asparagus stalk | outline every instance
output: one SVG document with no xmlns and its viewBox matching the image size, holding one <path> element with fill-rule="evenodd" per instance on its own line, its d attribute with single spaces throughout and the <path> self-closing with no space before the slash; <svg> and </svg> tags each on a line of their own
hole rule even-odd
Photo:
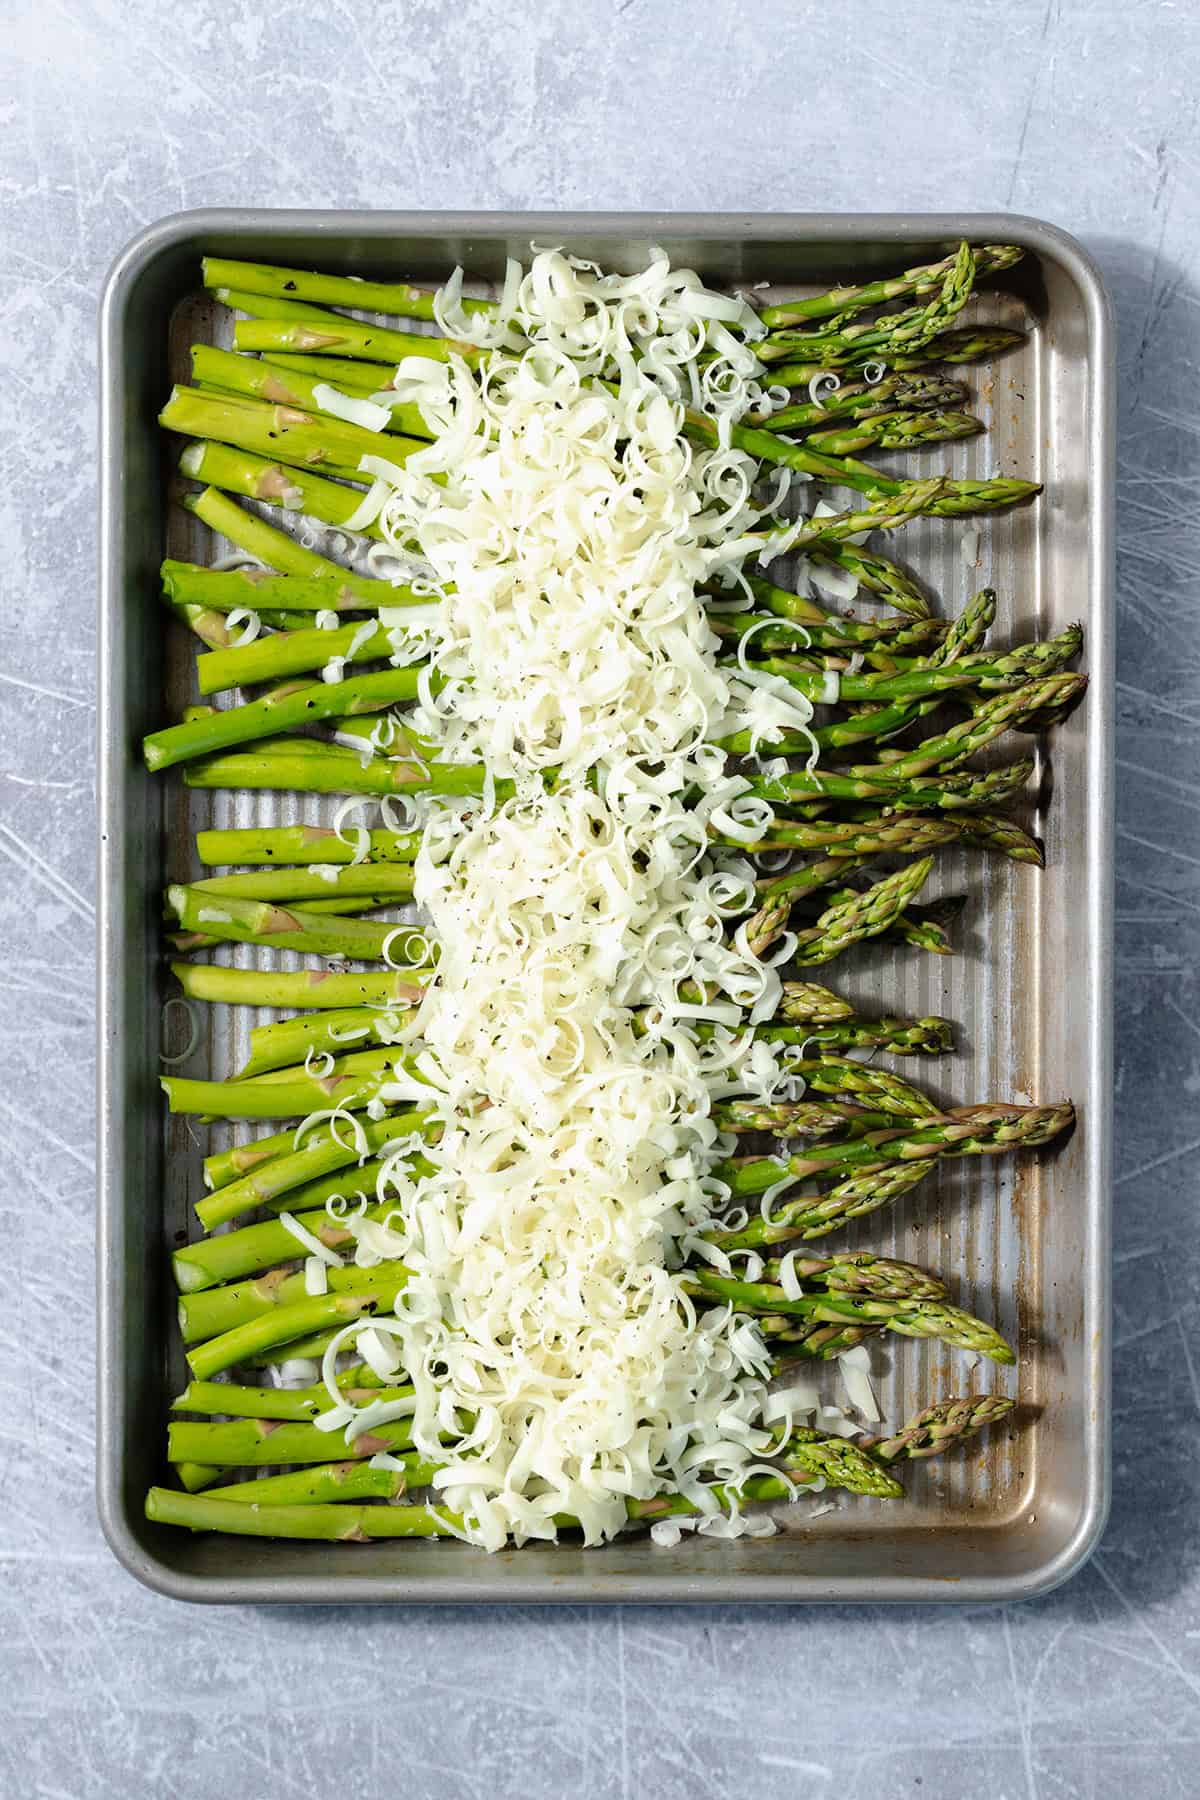
<svg viewBox="0 0 1200 1800">
<path fill-rule="evenodd" d="M 788 1060 L 789 1071 L 803 1075 L 809 1088 L 821 1093 L 858 1096 L 868 1106 L 899 1115 L 903 1118 L 921 1118 L 940 1111 L 939 1106 L 918 1088 L 889 1070 L 823 1052 L 819 1057 L 800 1057 Z"/>
<path fill-rule="evenodd" d="M 1023 332 L 1000 326 L 977 327 L 969 326 L 936 333 L 922 350 L 887 354 L 886 369 L 896 373 L 924 370 L 938 364 L 954 365 L 988 360 L 1024 343 L 1026 339 Z M 773 366 L 770 371 L 771 384 L 792 387 L 807 387 L 814 377 L 832 368 L 869 371 L 872 365 L 879 366 L 880 358 L 869 349 L 860 347 L 830 361 L 791 361 Z"/>
<path fill-rule="evenodd" d="M 853 1018 L 823 1026 L 779 1026 L 769 1022 L 757 1028 L 757 1035 L 769 1042 L 796 1043 L 823 1051 L 827 1049 L 880 1048 L 894 1055 L 921 1054 L 942 1055 L 953 1050 L 953 1026 L 950 1020 L 939 1017 L 927 1017 L 914 1020 L 885 1015 L 874 1019 Z"/>
<path fill-rule="evenodd" d="M 395 1076 L 390 1070 L 356 1074 L 334 1074 L 324 1078 L 304 1077 L 284 1083 L 266 1080 L 241 1082 L 195 1081 L 174 1077 L 159 1078 L 172 1113 L 200 1114 L 209 1119 L 269 1119 L 306 1118 L 310 1113 L 335 1107 L 343 1111 L 363 1110 Z"/>
<path fill-rule="evenodd" d="M 983 422 L 969 413 L 958 411 L 916 412 L 896 411 L 842 426 L 832 426 L 810 432 L 804 442 L 811 450 L 831 456 L 855 456 L 868 449 L 897 450 L 910 449 L 921 445 L 961 440 L 984 431 Z"/>
<path fill-rule="evenodd" d="M 1012 1411 L 1015 1401 L 1000 1395 L 970 1395 L 936 1403 L 918 1414 L 893 1437 L 867 1440 L 864 1446 L 876 1460 L 886 1465 L 899 1460 L 912 1460 L 940 1454 L 990 1424 L 1000 1421 Z"/>
<path fill-rule="evenodd" d="M 403 1277 L 394 1276 L 392 1286 L 383 1285 L 373 1294 L 332 1294 L 306 1298 L 273 1309 L 193 1348 L 186 1357 L 194 1377 L 207 1380 L 266 1351 L 303 1340 L 304 1335 L 349 1324 L 377 1310 L 390 1308 L 404 1283 Z M 181 1459 L 226 1464 L 236 1460 L 222 1453 L 211 1455 L 180 1449 Z M 262 1461 L 289 1460 L 263 1455 Z M 298 1431 L 315 1429 L 311 1427 L 293 1427 Z"/>
<path fill-rule="evenodd" d="M 831 1292 L 874 1296 L 878 1298 L 936 1300 L 946 1298 L 947 1288 L 940 1278 L 912 1264 L 881 1257 L 866 1251 L 853 1251 L 820 1257 L 793 1252 L 791 1262 L 794 1275 L 804 1283 L 817 1285 Z M 778 1283 L 781 1258 L 767 1261 L 764 1273 L 770 1281 Z"/>
<path fill-rule="evenodd" d="M 406 1013 L 364 1007 L 327 1010 L 254 1028 L 250 1034 L 251 1054 L 238 1073 L 241 1080 L 296 1063 L 317 1052 L 341 1053 L 351 1046 L 358 1048 L 395 1043 L 407 1020 Z"/>
<path fill-rule="evenodd" d="M 729 1181 L 735 1194 L 761 1193 L 784 1178 L 802 1179 L 832 1171 L 842 1174 L 883 1163 L 931 1160 L 946 1156 L 1005 1154 L 1010 1149 L 1040 1147 L 1060 1135 L 1074 1122 L 1074 1109 L 1067 1101 L 1049 1106 L 1024 1106 L 1002 1102 L 955 1109 L 931 1123 L 919 1123 L 914 1130 L 891 1128 L 843 1143 L 813 1144 L 802 1153 L 786 1157 L 757 1157 L 721 1164 L 720 1178 Z"/>
<path fill-rule="evenodd" d="M 419 983 L 420 971 L 364 973 L 336 974 L 319 969 L 286 972 L 235 969 L 209 964 L 178 962 L 171 963 L 172 972 L 180 983 L 185 996 L 194 1000 L 286 1008 L 325 1008 L 338 1010 L 354 1006 L 410 1006 L 419 1003 L 423 990 Z"/>
<path fill-rule="evenodd" d="M 185 493 L 179 501 L 184 508 L 240 549 L 257 558 L 269 570 L 300 577 L 327 577 L 342 583 L 352 584 L 360 580 L 331 560 L 307 549 L 293 537 L 239 506 L 216 486 L 210 486 L 197 493 Z M 173 563 L 164 567 L 181 570 L 191 565 Z"/>
<path fill-rule="evenodd" d="M 457 356 L 474 367 L 482 356 L 478 347 L 461 340 L 413 334 L 329 313 L 327 319 L 261 318 L 236 322 L 234 329 L 234 346 L 239 351 L 326 353 L 361 361 L 395 365 L 411 355 L 445 363 Z"/>
<path fill-rule="evenodd" d="M 888 350 L 920 351 L 937 332 L 946 328 L 962 309 L 974 286 L 975 266 L 970 247 L 963 242 L 945 263 L 940 279 L 931 284 L 933 295 L 924 304 L 859 322 L 843 310 L 824 324 L 805 331 L 779 326 L 754 344 L 757 357 L 766 364 L 783 359 L 790 354 L 809 354 L 821 358 L 827 349 L 831 356 L 840 351 L 870 348 L 877 356 Z"/>
<path fill-rule="evenodd" d="M 271 864 L 276 866 L 317 864 L 412 863 L 420 847 L 420 834 L 380 829 L 355 833 L 353 842 L 328 826 L 298 825 L 282 827 L 257 827 L 200 831 L 195 841 L 200 862 L 210 866 L 257 864 Z"/>
<path fill-rule="evenodd" d="M 200 387 L 266 401 L 272 404 L 337 417 L 329 414 L 325 389 L 342 387 L 335 372 L 327 367 L 314 373 L 203 345 L 193 345 L 191 351 L 193 381 Z M 428 440 L 430 433 L 418 406 L 393 403 L 387 408 L 390 416 L 382 431 Z M 376 449 L 387 455 L 383 441 L 377 433 Z M 348 398 L 363 398 L 359 383 Z M 351 365 L 361 370 L 362 364 Z"/>
<path fill-rule="evenodd" d="M 439 1465 L 425 1460 L 412 1452 L 396 1459 L 402 1468 L 373 1468 L 362 1463 L 336 1463 L 295 1470 L 211 1490 L 206 1498 L 255 1506 L 302 1508 L 350 1503 L 371 1499 L 394 1501 L 408 1491 L 429 1485 Z"/>
<path fill-rule="evenodd" d="M 845 1133 L 855 1136 L 872 1129 L 896 1129 L 896 1116 L 885 1112 L 872 1112 L 854 1104 L 828 1101 L 801 1101 L 781 1103 L 733 1099 L 714 1106 L 711 1116 L 721 1131 L 735 1133 L 767 1133 L 780 1138 L 813 1138 Z"/>
<path fill-rule="evenodd" d="M 764 463 L 786 466 L 833 485 L 849 487 L 872 497 L 876 502 L 891 501 L 897 511 L 955 517 L 969 516 L 1018 504 L 1041 492 L 1041 484 L 1001 478 L 962 480 L 938 477 L 936 492 L 929 492 L 929 484 L 889 477 L 881 471 L 850 456 L 821 455 L 806 442 L 795 442 L 753 428 L 734 426 L 730 429 L 730 443 Z M 820 518 L 783 530 L 780 552 L 833 535 L 834 518 Z M 685 415 L 685 430 L 688 436 L 705 443 L 719 443 L 717 423 L 706 415 L 689 411 Z M 882 518 L 855 530 L 892 529 Z"/>
<path fill-rule="evenodd" d="M 178 763 L 328 718 L 382 710 L 393 703 L 417 698 L 419 670 L 405 667 L 356 676 L 344 681 L 291 685 L 271 693 L 265 698 L 149 734 L 142 742 L 147 767 L 155 772 Z"/>
<path fill-rule="evenodd" d="M 309 1423 L 290 1423 L 255 1417 L 218 1422 L 170 1421 L 167 1453 L 172 1463 L 186 1460 L 233 1468 L 326 1463 L 334 1446 L 346 1460 L 370 1457 L 382 1450 L 404 1450 L 411 1446 L 411 1422 L 405 1418 L 381 1425 L 346 1444 L 340 1433 L 332 1435 Z"/>
<path fill-rule="evenodd" d="M 961 408 L 970 396 L 964 384 L 936 376 L 892 374 L 874 383 L 851 383 L 824 391 L 818 399 L 748 416 L 746 423 L 767 429 L 790 432 L 822 427 L 836 420 L 868 419 L 883 413 L 898 410 L 913 412 Z"/>
<path fill-rule="evenodd" d="M 330 1394 L 323 1382 L 301 1390 L 241 1385 L 223 1381 L 191 1381 L 171 1403 L 172 1411 L 307 1424 L 331 1406 Z M 410 1386 L 382 1387 L 367 1365 L 358 1364 L 336 1376 L 336 1384 L 350 1403 L 379 1400 L 386 1403 L 411 1398 L 415 1392 Z"/>
<path fill-rule="evenodd" d="M 220 490 L 269 503 L 288 512 L 302 512 L 321 523 L 341 527 L 356 514 L 363 500 L 363 491 L 289 465 L 209 440 L 196 440 L 185 447 L 178 462 L 182 474 Z M 383 535 L 377 522 L 357 527 L 363 535 L 379 539 Z"/>
<path fill-rule="evenodd" d="M 926 856 L 887 876 L 864 893 L 844 902 L 836 902 L 823 912 L 813 927 L 798 934 L 794 961 L 807 966 L 832 960 L 853 944 L 886 931 L 920 890 L 932 869 L 933 857 Z"/>
<path fill-rule="evenodd" d="M 181 1294 L 189 1295 L 269 1269 L 304 1252 L 296 1237 L 280 1219 L 274 1218 L 199 1240 L 176 1251 L 172 1259 L 176 1283 Z M 264 1204 L 290 1212 L 295 1220 L 332 1251 L 353 1246 L 353 1234 L 346 1226 L 336 1223 L 324 1206 L 310 1209 L 306 1195 L 319 1184 L 338 1192 L 356 1188 L 367 1193 L 375 1192 L 375 1179 L 385 1163 L 381 1160 L 365 1165 L 344 1165 L 319 1180 L 275 1195 Z M 360 1216 L 370 1220 L 384 1219 L 392 1208 L 389 1202 L 366 1206 Z"/>
<path fill-rule="evenodd" d="M 213 1191 L 225 1186 L 277 1156 L 289 1154 L 298 1148 L 298 1131 L 292 1128 L 212 1153 L 203 1160 L 205 1187 Z M 305 1143 L 310 1147 L 345 1135 L 345 1126 L 331 1120 L 314 1125 L 302 1133 Z M 395 1118 L 403 1115 L 394 1113 L 388 1116 Z"/>
<path fill-rule="evenodd" d="M 841 567 L 858 578 L 860 586 L 909 618 L 922 619 L 929 617 L 930 609 L 928 599 L 912 577 L 887 558 L 869 553 L 853 545 L 844 544 L 825 548 L 818 547 L 810 553 L 810 559 L 819 566 L 825 564 Z"/>
<path fill-rule="evenodd" d="M 771 330 L 836 315 L 847 317 L 861 310 L 941 288 L 956 266 L 961 250 L 957 250 L 937 262 L 912 268 L 901 275 L 864 284 L 832 289 L 813 297 L 793 299 L 761 309 L 760 320 Z M 1014 265 L 1024 255 L 1020 247 L 1009 245 L 982 245 L 970 247 L 974 279 L 1002 271 Z"/>
<path fill-rule="evenodd" d="M 247 1173 L 201 1198 L 196 1204 L 197 1217 L 207 1231 L 277 1199 L 323 1175 L 363 1162 L 368 1156 L 421 1129 L 426 1115 L 408 1110 L 376 1121 L 358 1122 L 352 1131 L 342 1122 L 339 1135 L 330 1134 L 253 1165 Z M 216 1247 L 231 1242 L 223 1236 L 208 1246 L 203 1242 L 182 1247 L 173 1258 L 179 1286 L 186 1290 L 201 1284 L 191 1277 L 191 1270 L 206 1273 L 218 1264 L 222 1252 Z M 291 1254 L 299 1254 L 294 1237 L 290 1240 Z"/>
<path fill-rule="evenodd" d="M 186 437 L 212 440 L 308 469 L 324 467 L 363 480 L 357 473 L 362 456 L 381 456 L 399 465 L 424 444 L 420 439 L 381 434 L 342 420 L 264 401 L 176 386 L 159 416 L 159 424 Z"/>
<path fill-rule="evenodd" d="M 330 865 L 335 872 L 327 876 L 318 864 L 315 868 L 279 868 L 205 878 L 193 884 L 195 892 L 220 899 L 228 897 L 278 902 L 329 900 L 336 907 L 343 899 L 369 897 L 378 905 L 411 898 L 413 886 L 413 865 L 396 863 L 358 866 Z"/>
<path fill-rule="evenodd" d="M 359 360 L 290 352 L 262 353 L 258 360 L 268 366 L 287 371 L 304 373 L 361 397 L 387 392 L 394 384 L 394 375 L 377 365 Z"/>
<path fill-rule="evenodd" d="M 715 1228 L 707 1235 L 710 1241 L 725 1251 L 760 1250 L 801 1238 L 806 1241 L 826 1235 L 850 1219 L 878 1210 L 912 1190 L 931 1170 L 931 1162 L 880 1163 L 876 1168 L 838 1180 L 826 1193 L 805 1193 L 772 1208 L 770 1218 L 751 1217 L 744 1226 L 733 1229 Z"/>
<path fill-rule="evenodd" d="M 972 716 L 885 763 L 856 766 L 852 773 L 870 778 L 870 771 L 883 769 L 890 775 L 913 780 L 938 767 L 953 768 L 1021 720 L 1028 721 L 1042 711 L 1074 704 L 1086 690 L 1087 676 L 1070 672 L 1060 672 L 1035 679 L 1009 692 L 1002 692 L 976 709 Z"/>
<path fill-rule="evenodd" d="M 182 1295 L 177 1306 L 181 1334 L 185 1344 L 196 1344 L 228 1333 L 272 1312 L 301 1301 L 307 1293 L 305 1274 L 278 1267 L 248 1281 L 219 1286 Z M 392 1295 L 407 1281 L 410 1271 L 399 1261 L 388 1261 L 366 1269 L 351 1264 L 326 1268 L 328 1293 L 343 1296 L 365 1296 Z"/>
<path fill-rule="evenodd" d="M 230 897 L 211 898 L 196 888 L 173 886 L 167 889 L 168 911 L 185 931 L 197 931 L 224 941 L 245 942 L 325 956 L 344 956 L 357 960 L 403 959 L 415 962 L 423 959 L 429 946 L 414 928 L 374 921 L 321 914 Z"/>
<path fill-rule="evenodd" d="M 406 282 L 381 282 L 229 259 L 205 257 L 202 266 L 204 284 L 212 289 L 226 287 L 254 295 L 392 314 L 427 321 L 435 320 L 434 302 L 436 291 Z M 461 303 L 465 313 L 491 314 L 495 309 L 494 302 L 464 296 Z"/>
<path fill-rule="evenodd" d="M 999 1333 L 985 1322 L 945 1302 L 913 1298 L 891 1299 L 842 1294 L 808 1295 L 789 1301 L 781 1287 L 770 1283 L 737 1281 L 700 1267 L 688 1282 L 690 1292 L 706 1294 L 735 1306 L 741 1312 L 774 1314 L 786 1319 L 835 1323 L 845 1320 L 883 1325 L 884 1329 L 904 1336 L 937 1339 L 1008 1365 L 1015 1362 L 1015 1354 Z M 771 1334 L 786 1342 L 788 1335 L 786 1328 Z"/>
<path fill-rule="evenodd" d="M 205 695 L 266 681 L 276 681 L 324 667 L 390 658 L 395 647 L 394 628 L 377 621 L 365 620 L 330 629 L 318 627 L 294 629 L 285 634 L 262 637 L 242 646 L 214 650 L 196 660 L 200 692 Z"/>
<path fill-rule="evenodd" d="M 172 1525 L 186 1529 L 270 1538 L 358 1542 L 387 1538 L 424 1538 L 462 1534 L 463 1519 L 446 1508 L 421 1505 L 289 1505 L 257 1506 L 206 1495 L 191 1495 L 157 1487 L 148 1490 L 145 1515 L 150 1522 Z"/>
<path fill-rule="evenodd" d="M 323 570 L 306 573 L 278 574 L 267 568 L 247 568 L 220 571 L 198 565 L 167 559 L 160 565 L 164 592 L 172 601 L 194 603 L 221 613 L 242 607 L 257 611 L 282 610 L 294 615 L 324 611 L 366 611 L 428 603 L 429 596 L 415 593 L 410 587 L 379 579 L 359 576 L 330 564 Z"/>
<path fill-rule="evenodd" d="M 316 321 L 318 324 L 331 316 L 326 308 L 290 298 L 257 295 L 248 290 L 222 284 L 213 288 L 214 297 L 229 308 L 246 313 L 249 317 Z"/>
<path fill-rule="evenodd" d="M 830 989 L 811 982 L 787 981 L 783 985 L 779 1016 L 793 1023 L 811 1022 L 821 1024 L 830 1024 L 852 1017 L 854 1009 L 852 1004 L 833 993 Z"/>
</svg>

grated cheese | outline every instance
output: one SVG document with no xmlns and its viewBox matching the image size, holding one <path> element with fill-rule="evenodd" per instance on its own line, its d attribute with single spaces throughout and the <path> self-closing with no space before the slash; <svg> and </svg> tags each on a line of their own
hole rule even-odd
<svg viewBox="0 0 1200 1800">
<path fill-rule="evenodd" d="M 392 1338 L 412 1389 L 412 1446 L 441 1465 L 432 1485 L 484 1548 L 557 1536 L 556 1517 L 573 1516 L 592 1545 L 624 1528 L 628 1502 L 678 1490 L 697 1507 L 702 1535 L 735 1536 L 774 1528 L 718 1506 L 710 1484 L 743 1482 L 775 1444 L 764 1418 L 770 1363 L 757 1325 L 725 1306 L 696 1311 L 680 1265 L 728 1191 L 710 1173 L 726 1146 L 710 1114 L 725 1094 L 771 1095 L 790 1079 L 773 1051 L 744 1028 L 777 1009 L 781 978 L 725 928 L 752 890 L 750 865 L 710 843 L 709 827 L 749 844 L 771 827 L 771 814 L 726 767 L 719 740 L 741 730 L 764 742 L 809 725 L 814 707 L 785 681 L 749 666 L 721 668 L 699 588 L 733 570 L 756 521 L 753 459 L 729 447 L 729 425 L 763 397 L 753 350 L 727 328 L 753 316 L 656 252 L 642 273 L 617 277 L 550 249 L 508 269 L 501 305 L 491 314 L 463 311 L 460 272 L 434 302 L 441 329 L 486 349 L 481 368 L 408 356 L 392 378 L 396 401 L 419 406 L 432 439 L 400 466 L 372 455 L 361 462 L 374 484 L 351 523 L 376 520 L 393 554 L 424 569 L 433 606 L 380 615 L 400 657 L 418 636 L 430 662 L 411 725 L 442 762 L 484 763 L 491 778 L 482 799 L 424 808 L 413 893 L 441 953 L 418 1007 L 398 1021 L 408 1071 L 380 1088 L 384 1103 L 419 1098 L 432 1123 L 415 1173 L 406 1146 L 393 1146 L 376 1187 L 388 1218 L 348 1220 L 359 1264 L 399 1257 L 410 1273 L 392 1316 L 349 1328 L 378 1374 Z M 699 449 L 683 435 L 685 404 L 717 423 L 718 447 Z M 382 1416 L 368 1407 L 344 1422 L 349 1436 Z M 707 1005 L 682 1000 L 686 983 L 704 983 Z M 493 783 L 503 777 L 515 791 L 498 804 Z"/>
</svg>

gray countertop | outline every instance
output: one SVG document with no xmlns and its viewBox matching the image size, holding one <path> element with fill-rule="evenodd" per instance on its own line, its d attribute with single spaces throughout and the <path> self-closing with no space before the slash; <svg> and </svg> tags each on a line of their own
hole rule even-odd
<svg viewBox="0 0 1200 1800">
<path fill-rule="evenodd" d="M 226 8 L 210 0 L 10 0 L 0 61 L 0 570 L 0 1041 L 0 1214 L 10 1255 L 0 1346 L 0 1792 L 56 1800 L 167 1793 L 194 1800 L 403 1793 L 407 1800 L 627 1796 L 920 1794 L 922 1800 L 1195 1795 L 1200 1789 L 1200 1342 L 1200 1251 L 1196 1226 L 1200 1028 L 1195 959 L 1200 945 L 1200 285 L 1200 11 L 1186 0 L 1026 0 L 775 6 L 753 16 L 726 0 L 686 10 L 666 0 Z M 94 300 L 118 247 L 148 220 L 184 207 L 235 204 L 731 209 L 1011 209 L 1041 214 L 1081 236 L 1103 265 L 1119 311 L 1121 391 L 1115 1499 L 1110 1529 L 1089 1567 L 1049 1599 L 1010 1609 L 689 1611 L 207 1611 L 175 1605 L 135 1586 L 101 1543 L 92 1504 L 94 471 Z"/>
</svg>

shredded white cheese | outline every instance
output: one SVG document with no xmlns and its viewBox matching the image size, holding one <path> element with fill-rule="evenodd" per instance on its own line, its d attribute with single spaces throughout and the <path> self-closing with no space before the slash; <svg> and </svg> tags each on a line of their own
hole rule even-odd
<svg viewBox="0 0 1200 1800">
<path fill-rule="evenodd" d="M 377 1187 L 388 1218 L 347 1220 L 360 1264 L 399 1257 L 410 1272 L 394 1314 L 358 1334 L 377 1374 L 386 1333 L 412 1386 L 413 1447 L 444 1465 L 433 1483 L 478 1545 L 554 1537 L 565 1514 L 596 1544 L 624 1528 L 628 1502 L 675 1490 L 694 1503 L 710 1536 L 773 1529 L 718 1506 L 710 1484 L 742 1482 L 774 1445 L 762 1416 L 770 1365 L 757 1325 L 726 1307 L 695 1309 L 680 1266 L 726 1193 L 709 1172 L 725 1148 L 710 1111 L 725 1094 L 778 1092 L 787 1072 L 744 1028 L 776 1010 L 780 976 L 726 934 L 752 893 L 753 871 L 709 836 L 752 842 L 770 828 L 770 812 L 727 774 L 719 739 L 746 730 L 759 742 L 808 725 L 813 707 L 788 684 L 761 671 L 720 669 L 699 586 L 737 561 L 737 543 L 756 522 L 753 460 L 728 446 L 730 425 L 763 396 L 755 356 L 726 326 L 753 324 L 745 303 L 712 294 L 658 251 L 641 274 L 611 277 L 556 251 L 540 252 L 526 274 L 511 264 L 496 315 L 464 314 L 455 280 L 436 302 L 442 328 L 487 347 L 482 369 L 407 357 L 393 377 L 397 399 L 420 406 L 432 441 L 400 465 L 364 457 L 375 484 L 353 522 L 377 517 L 388 545 L 425 568 L 437 606 L 384 615 L 386 629 L 420 636 L 430 656 L 412 726 L 444 762 L 484 763 L 491 777 L 482 800 L 427 810 L 413 888 L 440 951 L 435 973 L 401 1031 L 411 1074 L 384 1087 L 382 1100 L 419 1098 L 437 1126 L 420 1145 L 431 1172 L 413 1173 L 406 1146 L 395 1147 Z M 684 433 L 685 403 L 716 422 L 718 447 L 697 447 Z M 685 983 L 705 983 L 710 1002 L 687 1000 Z M 516 790 L 497 804 L 493 783 L 503 778 Z"/>
</svg>

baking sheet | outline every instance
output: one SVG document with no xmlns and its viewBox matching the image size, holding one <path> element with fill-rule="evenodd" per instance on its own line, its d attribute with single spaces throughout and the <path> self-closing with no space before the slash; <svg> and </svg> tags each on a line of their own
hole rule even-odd
<svg viewBox="0 0 1200 1800">
<path fill-rule="evenodd" d="M 102 792 L 100 1512 L 112 1545 L 134 1574 L 176 1596 L 209 1600 L 519 1600 L 982 1599 L 1038 1592 L 1074 1568 L 1098 1533 L 1106 1507 L 1109 1010 L 1111 335 L 1105 299 L 1092 267 L 1071 240 L 1033 221 L 985 218 L 653 218 L 211 213 L 168 220 L 128 248 L 111 277 L 104 308 Z M 336 802 L 300 795 L 204 793 L 141 771 L 137 739 L 192 700 L 193 645 L 158 602 L 156 572 L 162 554 L 208 562 L 227 548 L 169 501 L 176 444 L 153 425 L 171 379 L 186 379 L 188 343 L 219 340 L 229 318 L 195 291 L 201 252 L 438 281 L 456 261 L 491 278 L 530 242 L 563 241 L 606 264 L 636 262 L 656 242 L 715 282 L 771 283 L 781 294 L 917 262 L 959 237 L 1025 242 L 1031 257 L 972 303 L 970 317 L 1031 328 L 1021 352 L 960 371 L 989 430 L 977 439 L 886 460 L 967 475 L 1028 474 L 1047 488 L 1035 506 L 979 520 L 979 558 L 968 567 L 965 521 L 917 521 L 894 543 L 948 611 L 982 585 L 998 588 L 997 642 L 1085 621 L 1089 698 L 1041 751 L 1026 822 L 1046 840 L 1047 870 L 943 850 L 926 893 L 969 893 L 953 959 L 874 948 L 828 971 L 839 991 L 910 1014 L 945 1013 L 960 1024 L 955 1056 L 895 1063 L 946 1101 L 1076 1099 L 1081 1121 L 1067 1145 L 1044 1154 L 947 1163 L 904 1201 L 838 1238 L 939 1268 L 963 1305 L 994 1319 L 1019 1347 L 1019 1371 L 974 1370 L 946 1346 L 905 1341 L 871 1348 L 885 1418 L 897 1422 L 934 1396 L 985 1385 L 1020 1394 L 1020 1427 L 989 1433 L 965 1454 L 908 1467 L 904 1502 L 847 1499 L 809 1524 L 798 1507 L 772 1540 L 686 1541 L 668 1553 L 639 1538 L 587 1554 L 568 1544 L 489 1556 L 456 1544 L 301 1545 L 189 1536 L 144 1524 L 143 1490 L 164 1475 L 166 1405 L 185 1377 L 166 1256 L 188 1233 L 208 1133 L 166 1116 L 157 1091 L 161 1006 L 172 987 L 161 942 L 160 887 L 193 872 L 191 838 L 202 827 L 330 817 Z M 208 1008 L 208 1044 L 186 1072 L 226 1076 L 244 1056 L 249 1009 Z M 240 946 L 219 954 L 247 964 L 264 954 Z"/>
</svg>

